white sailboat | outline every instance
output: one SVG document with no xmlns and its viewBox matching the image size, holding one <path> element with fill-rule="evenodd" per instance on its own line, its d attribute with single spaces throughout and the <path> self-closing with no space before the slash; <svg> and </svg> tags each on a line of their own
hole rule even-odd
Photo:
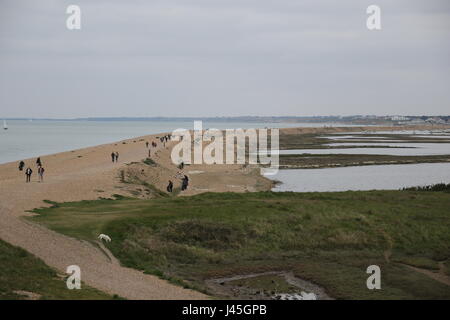
<svg viewBox="0 0 450 320">
<path fill-rule="evenodd" d="M 4 130 L 8 130 L 8 126 L 7 125 L 6 120 L 3 120 L 3 126 Z"/>
</svg>

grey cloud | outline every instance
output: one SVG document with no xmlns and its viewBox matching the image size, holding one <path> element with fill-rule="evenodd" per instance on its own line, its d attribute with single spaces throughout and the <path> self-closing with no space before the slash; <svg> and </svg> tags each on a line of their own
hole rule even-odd
<svg viewBox="0 0 450 320">
<path fill-rule="evenodd" d="M 352 114 L 447 114 L 450 94 L 447 88 L 450 78 L 450 36 L 450 2 L 437 0 L 426 1 L 417 0 L 375 1 L 382 9 L 383 31 L 371 32 L 365 28 L 365 8 L 373 2 L 357 0 L 338 1 L 256 0 L 183 0 L 131 1 L 107 0 L 49 1 L 0 0 L 0 116 L 65 117 L 90 116 L 180 116 Z M 82 12 L 82 31 L 68 31 L 65 27 L 65 7 L 74 3 L 80 5 Z"/>
</svg>

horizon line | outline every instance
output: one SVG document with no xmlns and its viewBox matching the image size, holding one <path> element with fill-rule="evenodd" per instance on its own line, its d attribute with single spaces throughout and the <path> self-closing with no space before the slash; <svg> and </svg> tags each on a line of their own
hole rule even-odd
<svg viewBox="0 0 450 320">
<path fill-rule="evenodd" d="M 59 121 L 101 120 L 188 120 L 217 119 L 221 120 L 238 119 L 247 119 L 251 120 L 264 119 L 275 119 L 279 120 L 284 119 L 303 119 L 307 120 L 318 119 L 329 119 L 331 118 L 336 119 L 357 118 L 361 118 L 378 119 L 388 117 L 409 117 L 413 118 L 424 117 L 450 117 L 450 115 L 429 115 L 425 114 L 419 115 L 409 115 L 389 114 L 383 115 L 361 114 L 354 114 L 352 115 L 319 115 L 297 116 L 254 116 L 250 115 L 242 116 L 177 116 L 175 117 L 159 116 L 150 117 L 146 116 L 133 116 L 129 117 L 125 116 L 106 116 L 84 117 L 73 117 L 69 118 L 47 117 L 0 117 L 0 119 L 7 120 L 36 120 Z"/>
</svg>

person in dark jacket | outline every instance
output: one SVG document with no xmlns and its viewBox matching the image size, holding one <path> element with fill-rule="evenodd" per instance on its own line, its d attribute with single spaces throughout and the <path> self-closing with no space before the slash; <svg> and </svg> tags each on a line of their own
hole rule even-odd
<svg viewBox="0 0 450 320">
<path fill-rule="evenodd" d="M 27 183 L 31 181 L 31 176 L 33 171 L 32 170 L 30 167 L 28 167 L 25 172 L 26 177 L 26 181 Z"/>
<path fill-rule="evenodd" d="M 170 194 L 173 190 L 173 183 L 170 179 L 169 182 L 169 183 L 167 187 L 167 190 Z"/>
<path fill-rule="evenodd" d="M 19 170 L 22 171 L 23 171 L 23 169 L 25 165 L 24 161 L 20 161 L 19 166 Z"/>
<path fill-rule="evenodd" d="M 44 179 L 43 178 L 44 173 L 45 169 L 41 166 L 38 168 L 38 172 L 39 182 L 43 182 Z"/>
<path fill-rule="evenodd" d="M 181 189 L 183 191 L 187 189 L 189 182 L 189 178 L 185 175 L 182 180 L 182 184 Z"/>
</svg>

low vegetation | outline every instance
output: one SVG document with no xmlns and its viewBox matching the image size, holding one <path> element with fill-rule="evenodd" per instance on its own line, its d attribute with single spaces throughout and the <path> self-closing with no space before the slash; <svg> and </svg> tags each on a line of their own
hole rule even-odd
<svg viewBox="0 0 450 320">
<path fill-rule="evenodd" d="M 447 139 L 441 138 L 435 138 L 431 135 L 425 137 L 418 135 L 396 134 L 382 134 L 378 133 L 372 134 L 367 133 L 363 134 L 353 133 L 349 127 L 349 133 L 347 134 L 352 136 L 352 138 L 345 138 L 344 134 L 326 133 L 319 134 L 315 133 L 303 134 L 281 134 L 279 142 L 280 149 L 310 149 L 359 148 L 363 147 L 366 148 L 374 147 L 376 146 L 329 146 L 330 143 L 379 143 L 385 139 L 387 146 L 391 140 L 396 140 L 395 144 L 422 143 L 450 143 L 450 135 Z M 330 140 L 325 137 L 333 137 L 336 139 Z M 376 147 L 382 147 L 380 145 Z"/>
<path fill-rule="evenodd" d="M 433 136 L 425 137 L 418 135 L 396 134 L 367 134 L 349 133 L 348 135 L 336 134 L 284 134 L 280 135 L 280 150 L 303 149 L 300 154 L 284 154 L 280 155 L 280 167 L 283 169 L 301 169 L 354 166 L 377 165 L 405 164 L 424 163 L 437 163 L 450 162 L 450 155 L 428 155 L 420 156 L 416 155 L 406 156 L 384 155 L 385 149 L 414 148 L 410 143 L 450 143 L 450 135 L 448 139 L 440 138 L 433 138 Z M 314 154 L 304 149 L 353 149 L 355 148 L 367 150 L 381 148 L 380 154 L 325 154 Z M 348 143 L 356 143 L 356 145 L 330 145 L 331 143 L 335 144 Z M 395 141 L 395 146 L 389 146 L 390 141 Z M 386 141 L 386 145 L 382 145 L 382 141 Z M 332 137 L 335 139 L 329 139 L 325 137 Z"/>
<path fill-rule="evenodd" d="M 150 158 L 145 158 L 147 159 L 143 160 L 143 163 L 150 166 L 157 166 L 157 164 L 154 160 Z"/>
<path fill-rule="evenodd" d="M 281 133 L 279 143 L 280 149 L 314 149 L 325 148 L 327 143 L 332 142 L 328 139 L 324 138 L 317 134 L 291 134 L 287 135 Z"/>
<path fill-rule="evenodd" d="M 405 188 L 404 190 L 417 191 L 422 191 L 445 192 L 450 192 L 450 184 L 440 183 L 438 184 L 430 185 L 426 186 L 422 186 Z"/>
<path fill-rule="evenodd" d="M 314 193 L 278 193 L 268 192 L 237 194 L 233 193 L 208 193 L 191 197 L 163 198 L 148 200 L 131 199 L 86 201 L 54 204 L 51 208 L 35 209 L 37 215 L 29 219 L 70 236 L 93 242 L 99 233 L 105 233 L 113 239 L 106 245 L 123 264 L 173 281 L 215 295 L 205 284 L 210 279 L 271 271 L 293 272 L 295 276 L 312 282 L 324 288 L 329 296 L 339 299 L 450 299 L 449 286 L 412 269 L 409 265 L 437 272 L 437 264 L 445 266 L 443 272 L 448 274 L 450 251 L 450 194 L 443 192 L 397 191 L 372 191 L 366 192 Z M 382 273 L 382 290 L 368 290 L 366 268 L 374 264 L 380 266 Z"/>
<path fill-rule="evenodd" d="M 112 299 L 113 297 L 82 284 L 82 290 L 69 290 L 66 286 L 65 275 L 59 275 L 42 261 L 24 250 L 0 240 L 0 300 L 21 299 L 95 299 Z"/>
<path fill-rule="evenodd" d="M 366 154 L 294 154 L 292 155 L 280 155 L 280 168 L 285 169 L 304 169 L 315 168 L 338 167 L 354 166 L 377 165 L 408 164 L 419 163 L 437 163 L 450 162 L 450 155 L 413 156 L 374 155 Z"/>
<path fill-rule="evenodd" d="M 155 187 L 148 179 L 145 173 L 147 168 L 155 170 L 156 164 L 152 159 L 148 158 L 140 163 L 130 163 L 125 169 L 121 169 L 118 176 L 119 180 L 123 185 L 121 187 L 127 186 L 127 189 L 129 193 L 136 197 L 150 198 L 159 197 L 168 197 L 169 195 Z"/>
</svg>

